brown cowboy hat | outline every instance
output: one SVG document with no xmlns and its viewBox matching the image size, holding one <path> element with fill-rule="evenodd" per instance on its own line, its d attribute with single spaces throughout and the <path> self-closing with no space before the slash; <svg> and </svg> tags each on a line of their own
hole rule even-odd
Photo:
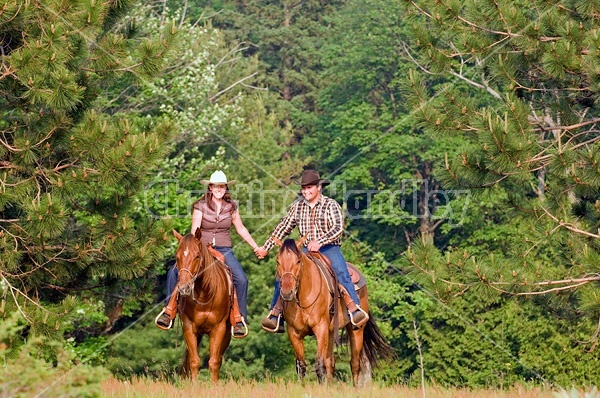
<svg viewBox="0 0 600 398">
<path fill-rule="evenodd" d="M 300 181 L 297 181 L 298 184 L 302 186 L 316 185 L 325 186 L 330 184 L 330 181 L 326 179 L 321 179 L 319 173 L 314 170 L 305 170 L 302 175 Z"/>
</svg>

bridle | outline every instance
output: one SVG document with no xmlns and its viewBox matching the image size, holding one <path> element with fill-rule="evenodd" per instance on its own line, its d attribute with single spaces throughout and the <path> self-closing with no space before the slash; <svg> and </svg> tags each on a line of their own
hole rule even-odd
<svg viewBox="0 0 600 398">
<path fill-rule="evenodd" d="M 311 258 L 301 251 L 300 251 L 296 262 L 299 270 L 297 275 L 290 271 L 287 271 L 282 273 L 278 272 L 281 281 L 284 276 L 289 274 L 295 282 L 294 287 L 292 290 L 294 300 L 297 306 L 302 309 L 306 309 L 310 307 L 315 303 L 319 296 L 318 294 L 310 304 L 303 306 L 300 302 L 298 298 L 298 290 L 300 282 L 300 278 L 302 271 L 302 258 L 304 255 L 307 259 Z M 292 301 L 292 299 L 287 299 L 283 297 L 280 292 L 281 297 L 284 302 L 284 304 Z M 319 276 L 322 278 L 323 277 L 319 272 Z"/>
<path fill-rule="evenodd" d="M 198 275 L 198 271 L 196 271 L 193 275 L 189 269 L 187 268 L 181 268 L 179 271 L 180 275 L 183 271 L 185 271 L 189 274 L 191 278 L 190 282 L 187 282 L 187 284 L 194 282 Z"/>
<path fill-rule="evenodd" d="M 294 272 L 288 271 L 281 273 L 279 273 L 280 279 L 282 282 L 284 277 L 284 276 L 289 275 L 291 276 L 295 283 L 294 282 L 294 287 L 292 291 L 294 297 L 295 297 L 297 303 L 298 301 L 297 297 L 297 293 L 299 286 L 299 276 L 301 272 L 301 265 L 302 265 L 300 260 L 299 258 L 297 262 L 299 269 L 298 276 L 293 273 Z M 291 299 L 287 299 L 282 296 L 283 301 L 291 301 Z"/>
<path fill-rule="evenodd" d="M 216 293 L 213 292 L 213 295 L 206 300 L 206 302 L 199 302 L 195 296 L 195 282 L 199 275 L 200 275 L 200 271 L 201 267 L 199 265 L 193 274 L 187 267 L 178 268 L 178 273 L 179 271 L 178 278 L 177 288 L 181 295 L 181 293 L 179 285 L 181 276 L 184 271 L 190 275 L 191 279 L 187 282 L 186 282 L 184 286 L 190 286 L 191 291 L 190 296 L 183 296 L 186 297 L 191 297 L 192 301 L 197 305 L 207 305 L 212 302 Z M 201 255 L 200 257 L 200 251 L 192 260 L 192 265 L 196 261 L 200 261 Z"/>
<path fill-rule="evenodd" d="M 179 268 L 178 266 L 178 276 L 177 287 L 179 291 L 180 289 L 180 284 L 181 276 L 185 271 L 189 274 L 191 279 L 187 282 L 186 282 L 184 286 L 192 285 L 192 292 L 193 290 L 193 286 L 199 274 L 199 270 L 200 266 L 193 274 L 187 267 L 183 267 Z M 199 253 L 192 261 L 192 263 L 197 260 L 199 260 Z"/>
</svg>

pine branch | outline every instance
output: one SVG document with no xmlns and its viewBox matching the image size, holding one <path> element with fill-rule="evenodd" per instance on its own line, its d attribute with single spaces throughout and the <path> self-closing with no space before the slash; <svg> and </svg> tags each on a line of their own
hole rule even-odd
<svg viewBox="0 0 600 398">
<path fill-rule="evenodd" d="M 2 72 L 0 75 L 0 81 L 8 76 L 12 76 L 13 78 L 17 77 L 15 75 L 16 70 L 11 68 L 7 65 L 5 63 L 3 59 L 2 66 Z M 2 49 L 2 46 L 0 46 L 0 49 Z M 4 54 L 1 55 L 4 56 Z"/>
<path fill-rule="evenodd" d="M 559 280 L 550 281 L 546 281 L 534 283 L 528 285 L 541 286 L 548 286 L 561 284 L 574 283 L 574 284 L 587 283 L 595 281 L 600 281 L 600 275 L 596 275 L 596 276 L 587 277 L 583 278 L 579 278 Z"/>
<path fill-rule="evenodd" d="M 548 216 L 559 224 L 559 226 L 563 227 L 573 232 L 590 237 L 598 239 L 600 239 L 600 234 L 594 234 L 580 229 L 573 225 L 573 224 L 565 222 L 559 219 L 548 211 L 547 209 L 542 206 L 541 207 L 541 208 L 545 213 Z"/>
<path fill-rule="evenodd" d="M 8 279 L 4 275 L 4 274 L 0 269 L 0 277 L 2 281 L 5 285 L 7 289 L 10 293 L 14 303 L 18 310 L 25 319 L 30 323 L 32 322 L 31 318 L 27 314 L 24 309 L 19 303 L 18 297 L 20 296 L 24 298 L 28 302 L 32 303 L 36 307 L 44 312 L 48 314 L 57 315 L 61 315 L 56 313 L 55 313 L 42 306 L 37 302 L 31 298 L 25 293 L 11 284 Z"/>
<path fill-rule="evenodd" d="M 464 76 L 463 75 L 453 71 L 448 72 L 454 76 L 472 85 L 477 88 L 484 89 L 490 94 L 494 97 L 498 99 L 502 99 L 501 95 L 489 86 L 478 83 Z"/>
<path fill-rule="evenodd" d="M 573 285 L 554 288 L 542 291 L 528 292 L 524 292 L 516 293 L 517 296 L 536 295 L 542 295 L 546 294 L 565 290 L 574 289 L 578 287 L 586 284 L 590 282 L 582 282 L 577 284 Z M 600 278 L 598 278 L 594 280 L 600 280 Z"/>
<path fill-rule="evenodd" d="M 488 33 L 490 33 L 501 36 L 504 36 L 508 38 L 515 38 L 522 37 L 522 35 L 520 34 L 516 34 L 509 32 L 498 31 L 487 28 L 476 24 L 476 23 L 469 21 L 465 18 L 459 15 L 456 15 L 457 19 L 463 22 L 467 25 L 472 28 L 475 28 L 481 31 Z"/>
<path fill-rule="evenodd" d="M 548 128 L 540 124 L 538 130 L 541 131 L 551 131 L 556 129 L 561 130 L 572 130 L 576 129 L 600 122 L 600 118 L 592 118 L 594 119 L 587 120 L 583 122 L 571 125 L 563 126 L 551 126 Z"/>
<path fill-rule="evenodd" d="M 76 292 L 92 290 L 99 288 L 107 287 L 107 283 L 100 283 L 93 285 L 89 286 L 77 287 L 73 287 L 71 288 L 48 283 L 47 283 L 43 285 L 45 286 L 52 289 L 63 292 Z"/>
<path fill-rule="evenodd" d="M 586 146 L 594 143 L 600 141 L 600 134 L 599 136 L 586 141 L 578 144 L 577 145 L 573 145 L 572 149 L 577 149 L 583 146 Z"/>
</svg>

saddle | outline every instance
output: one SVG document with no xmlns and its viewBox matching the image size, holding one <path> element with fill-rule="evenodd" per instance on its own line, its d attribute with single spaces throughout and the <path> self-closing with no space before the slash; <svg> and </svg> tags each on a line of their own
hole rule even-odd
<svg viewBox="0 0 600 398">
<path fill-rule="evenodd" d="M 352 300 L 351 299 L 345 288 L 344 289 L 340 283 L 337 287 L 334 287 L 334 283 L 338 280 L 334 270 L 331 266 L 331 262 L 328 257 L 319 252 L 309 252 L 308 256 L 312 259 L 327 282 L 329 292 L 333 298 L 329 311 L 330 315 L 333 320 L 333 328 L 336 346 L 340 343 L 338 331 L 339 327 L 338 320 L 338 302 L 337 297 L 342 297 L 348 306 L 348 300 Z M 351 279 L 355 289 L 357 291 L 366 286 L 366 280 L 356 266 L 350 263 L 345 263 L 347 264 Z"/>
<path fill-rule="evenodd" d="M 218 260 L 222 263 L 225 264 L 225 259 L 223 254 L 215 249 L 214 249 L 212 245 L 209 245 L 207 246 L 210 253 Z"/>
<path fill-rule="evenodd" d="M 331 262 L 329 258 L 320 252 L 310 252 L 309 258 L 312 258 L 315 263 L 324 276 L 327 281 L 329 290 L 331 294 L 334 294 L 335 290 L 332 282 L 337 279 L 333 269 L 331 266 Z M 366 285 L 366 280 L 364 276 L 355 265 L 347 262 L 348 269 L 354 288 L 358 291 Z"/>
<path fill-rule="evenodd" d="M 230 322 L 232 325 L 232 331 L 233 329 L 233 325 L 235 325 L 239 322 L 243 322 L 245 325 L 245 321 L 242 316 L 239 309 L 239 304 L 237 298 L 237 296 L 233 282 L 233 277 L 229 268 L 225 263 L 225 258 L 223 254 L 215 249 L 214 249 L 212 245 L 207 245 L 208 250 L 226 271 L 229 287 L 231 301 Z M 248 333 L 247 334 L 248 329 L 246 327 L 246 334 L 240 337 L 245 337 Z M 234 337 L 239 338 L 239 337 L 234 335 Z M 232 333 L 233 336 L 233 330 Z"/>
</svg>

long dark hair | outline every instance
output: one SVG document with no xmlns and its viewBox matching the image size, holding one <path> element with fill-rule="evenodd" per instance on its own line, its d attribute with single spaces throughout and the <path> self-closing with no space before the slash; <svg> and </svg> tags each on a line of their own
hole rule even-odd
<svg viewBox="0 0 600 398">
<path fill-rule="evenodd" d="M 213 199 L 213 194 L 211 188 L 213 184 L 209 184 L 204 195 L 199 199 L 199 202 L 205 202 L 211 210 L 215 211 Z M 227 185 L 226 192 L 223 197 L 223 200 L 227 203 L 231 204 L 231 213 L 235 212 L 237 208 L 237 204 L 235 202 L 232 198 L 229 191 L 229 187 Z"/>
</svg>

